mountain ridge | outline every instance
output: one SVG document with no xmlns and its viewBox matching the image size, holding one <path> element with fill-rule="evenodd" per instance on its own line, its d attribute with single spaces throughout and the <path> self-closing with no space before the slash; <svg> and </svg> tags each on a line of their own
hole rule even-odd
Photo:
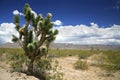
<svg viewBox="0 0 120 80">
<path fill-rule="evenodd" d="M 72 49 L 85 50 L 90 50 L 92 49 L 97 50 L 120 50 L 120 45 L 77 45 L 73 44 L 61 43 L 51 43 L 50 46 L 51 49 Z M 20 48 L 19 44 L 17 43 L 8 43 L 10 42 L 3 44 L 0 45 L 0 48 Z"/>
</svg>

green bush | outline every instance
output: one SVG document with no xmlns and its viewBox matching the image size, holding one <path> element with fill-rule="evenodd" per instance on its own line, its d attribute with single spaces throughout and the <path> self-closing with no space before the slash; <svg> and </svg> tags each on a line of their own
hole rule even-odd
<svg viewBox="0 0 120 80">
<path fill-rule="evenodd" d="M 105 56 L 107 56 L 106 62 L 110 64 L 109 68 L 112 70 L 120 70 L 120 52 L 116 51 L 112 52 L 114 51 L 105 51 L 107 52 L 103 54 L 105 54 Z"/>
<path fill-rule="evenodd" d="M 76 69 L 87 70 L 88 69 L 88 65 L 87 61 L 83 61 L 79 60 L 75 63 L 74 64 L 74 68 Z"/>
<path fill-rule="evenodd" d="M 92 51 L 92 52 L 89 50 L 83 50 L 69 49 L 50 49 L 49 52 L 49 56 L 52 57 L 62 57 L 75 56 L 79 56 L 81 58 L 86 58 L 90 56 L 95 53 L 96 53 L 96 51 Z"/>
<path fill-rule="evenodd" d="M 0 48 L 0 54 L 5 53 L 6 52 L 6 48 Z"/>
<path fill-rule="evenodd" d="M 99 59 L 95 61 L 98 61 L 98 63 L 92 64 L 93 66 L 96 66 L 108 71 L 117 71 L 120 70 L 120 51 L 112 51 L 112 50 L 102 51 L 102 53 L 101 56 L 99 56 Z M 99 61 L 98 61 L 99 60 Z"/>
<path fill-rule="evenodd" d="M 35 67 L 34 71 L 35 69 L 35 74 L 38 75 L 39 75 L 39 77 L 45 80 L 63 80 L 63 73 L 58 71 L 59 69 L 59 65 L 58 61 L 53 61 L 50 59 L 43 59 L 35 61 L 34 66 L 35 64 Z M 53 65 L 52 66 L 52 64 L 53 64 Z"/>
<path fill-rule="evenodd" d="M 37 60 L 34 62 L 34 74 L 33 72 L 34 76 L 35 76 L 40 79 L 49 80 L 63 80 L 63 73 L 58 71 L 59 69 L 59 65 L 58 61 L 52 61 L 52 59 L 48 58 L 45 58 Z M 24 72 L 27 72 L 23 70 L 25 69 L 23 68 L 26 66 L 27 68 L 28 62 L 29 61 L 25 55 L 21 54 L 11 54 L 9 58 L 10 60 L 10 65 L 12 69 L 11 71 Z M 24 67 L 23 65 L 24 63 L 25 65 Z M 53 62 L 54 65 L 52 65 Z"/>
<path fill-rule="evenodd" d="M 35 63 L 36 70 L 38 67 L 41 71 L 46 70 L 50 70 L 52 67 L 51 62 L 53 61 L 50 59 L 40 59 L 42 60 L 37 60 Z"/>
<path fill-rule="evenodd" d="M 16 62 L 11 62 L 10 67 L 11 65 L 12 71 L 15 71 L 22 72 L 23 66 L 22 68 L 22 63 L 21 65 L 19 61 L 14 61 Z"/>
<path fill-rule="evenodd" d="M 22 71 L 24 71 L 24 67 L 27 66 L 27 61 L 28 63 L 27 58 L 26 56 L 22 54 L 12 53 L 9 57 L 10 63 L 10 67 L 11 65 L 12 71 L 24 72 Z M 25 66 L 22 65 L 25 64 Z"/>
<path fill-rule="evenodd" d="M 89 57 L 90 55 L 91 57 L 91 53 L 82 53 L 78 55 L 79 57 L 79 59 L 85 59 Z"/>
</svg>

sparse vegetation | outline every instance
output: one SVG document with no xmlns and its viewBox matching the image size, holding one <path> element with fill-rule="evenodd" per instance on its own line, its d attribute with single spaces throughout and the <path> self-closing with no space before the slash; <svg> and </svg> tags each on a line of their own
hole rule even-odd
<svg viewBox="0 0 120 80">
<path fill-rule="evenodd" d="M 61 49 L 62 50 L 58 49 L 60 50 L 52 49 L 50 50 L 49 51 L 49 56 L 52 57 L 63 57 L 72 56 L 76 56 L 81 52 L 78 50 L 73 50 Z"/>
<path fill-rule="evenodd" d="M 110 65 L 111 63 L 111 68 L 115 70 L 120 70 L 120 52 L 118 51 L 115 52 L 111 51 L 106 51 L 108 52 L 104 53 L 107 57 L 106 63 L 107 61 Z"/>
<path fill-rule="evenodd" d="M 103 56 L 99 57 L 100 61 L 102 61 L 102 63 L 100 64 L 94 64 L 97 66 L 108 71 L 115 71 L 120 70 L 120 51 L 113 51 L 110 50 L 106 51 L 102 51 L 102 55 Z M 103 59 L 103 57 L 104 57 L 104 58 Z"/>
<path fill-rule="evenodd" d="M 74 68 L 76 69 L 87 70 L 88 69 L 88 65 L 87 61 L 78 60 L 75 64 L 74 62 Z"/>
<path fill-rule="evenodd" d="M 15 54 L 13 53 L 18 54 L 23 54 L 25 52 L 20 48 L 0 48 L 0 54 L 6 53 L 11 54 Z"/>
<path fill-rule="evenodd" d="M 58 71 L 60 68 L 59 69 L 59 65 L 58 61 L 52 61 L 52 59 L 48 58 L 49 59 L 45 58 L 44 58 L 42 59 L 36 60 L 34 63 L 34 71 L 33 69 L 34 74 L 33 75 L 40 79 L 49 80 L 63 80 L 63 73 Z M 10 58 L 11 62 L 10 60 L 10 65 L 12 69 L 11 71 L 24 72 L 26 73 L 26 69 L 23 69 L 28 65 L 28 61 L 26 56 L 22 54 L 13 54 L 9 55 L 12 56 Z M 52 65 L 53 64 L 55 65 Z"/>
<path fill-rule="evenodd" d="M 86 51 L 88 50 L 84 51 L 81 51 L 78 56 L 80 60 L 81 59 L 85 59 L 94 54 L 94 51 L 90 52 L 92 51 Z"/>
<path fill-rule="evenodd" d="M 98 62 L 96 63 L 92 63 L 92 66 L 96 66 L 109 71 L 118 70 L 120 70 L 120 64 L 119 66 L 120 62 L 119 59 L 120 61 L 120 51 L 110 51 L 112 50 L 104 51 L 100 51 L 100 50 L 96 52 L 96 50 L 93 50 L 92 53 L 88 50 L 83 51 L 85 50 L 67 50 L 61 49 L 63 50 L 50 49 L 49 52 L 49 56 L 48 56 L 49 58 L 58 57 L 66 57 L 70 55 L 75 56 L 79 56 L 77 57 L 84 55 L 86 56 L 86 58 L 91 55 L 94 54 L 99 55 L 99 53 L 102 53 L 101 56 L 98 56 L 99 58 L 96 57 L 95 59 L 92 59 Z M 16 59 L 20 59 L 15 57 L 14 58 L 11 56 L 14 56 L 12 55 L 17 56 L 17 54 L 21 54 L 22 57 L 23 51 L 21 48 L 15 48 L 17 49 L 13 48 L 0 48 L 0 54 L 6 53 L 11 55 L 7 56 L 12 59 L 12 60 L 16 58 Z M 106 63 L 108 64 L 105 64 Z"/>
<path fill-rule="evenodd" d="M 38 75 L 38 74 L 41 75 L 42 79 L 45 78 L 45 80 L 63 80 L 63 73 L 62 72 L 59 72 L 60 69 L 58 61 L 55 60 L 54 62 L 52 59 L 42 59 L 42 60 L 37 60 L 37 62 L 35 62 L 35 64 L 37 68 L 35 68 L 36 69 L 35 72 Z M 53 65 L 52 65 L 53 64 Z M 42 75 L 41 75 L 42 74 Z"/>
<path fill-rule="evenodd" d="M 52 80 L 50 79 L 55 80 L 63 80 L 63 73 L 58 71 L 60 70 L 60 69 L 58 61 L 53 61 L 52 58 L 41 58 L 43 59 L 39 59 L 34 62 L 34 73 L 33 75 L 40 79 L 43 78 L 41 79 L 48 80 Z M 26 74 L 26 68 L 29 62 L 29 60 L 23 53 L 22 49 L 20 48 L 0 48 L 0 53 L 5 54 L 6 54 L 6 59 L 4 60 L 8 60 L 8 61 L 10 65 L 10 67 L 12 72 L 14 71 L 21 72 L 25 72 Z M 7 52 L 3 53 L 5 49 L 5 51 Z"/>
<path fill-rule="evenodd" d="M 50 49 L 49 52 L 49 56 L 52 57 L 63 57 L 74 56 L 78 56 L 80 58 L 86 58 L 90 56 L 91 55 L 95 54 L 97 52 L 95 51 L 91 52 L 90 50 L 82 50 L 68 49 L 60 49 L 58 50 L 54 49 Z"/>
<path fill-rule="evenodd" d="M 16 71 L 21 72 L 25 71 L 24 67 L 27 66 L 28 60 L 26 56 L 24 54 L 20 53 L 21 54 L 15 53 L 13 53 L 9 55 L 10 64 L 12 69 L 12 71 Z"/>
</svg>

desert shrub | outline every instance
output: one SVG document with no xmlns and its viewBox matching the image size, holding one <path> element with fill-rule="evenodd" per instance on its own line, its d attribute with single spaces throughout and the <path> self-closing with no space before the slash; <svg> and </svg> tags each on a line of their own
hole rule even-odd
<svg viewBox="0 0 120 80">
<path fill-rule="evenodd" d="M 68 50 L 64 49 L 58 50 L 59 49 L 55 50 L 57 49 L 52 49 L 48 52 L 50 53 L 49 56 L 52 57 L 66 57 L 70 55 L 77 55 L 76 54 L 77 51 L 73 52 L 75 50 Z M 73 54 L 73 53 L 74 53 L 75 54 Z"/>
<path fill-rule="evenodd" d="M 78 56 L 84 58 L 86 58 L 90 56 L 95 53 L 97 52 L 95 51 L 91 52 L 90 50 L 83 50 L 69 49 L 70 50 L 66 49 L 60 49 L 58 50 L 54 49 L 50 49 L 49 52 L 49 56 L 52 57 L 63 57 L 74 56 Z"/>
<path fill-rule="evenodd" d="M 10 53 L 8 54 L 17 53 L 23 53 L 23 50 L 20 48 L 0 48 L 0 53 Z"/>
<path fill-rule="evenodd" d="M 91 52 L 90 50 L 82 50 L 84 51 L 80 51 L 80 53 L 78 55 L 79 59 L 85 59 L 94 54 L 96 52 L 94 51 Z"/>
<path fill-rule="evenodd" d="M 63 80 L 63 73 L 59 71 L 60 67 L 59 69 L 59 65 L 58 61 L 54 61 L 50 58 L 45 58 L 37 60 L 34 62 L 34 71 L 33 72 L 35 73 L 31 74 L 40 79 L 47 80 Z M 9 58 L 10 58 L 10 64 L 12 73 L 14 71 L 21 72 L 23 72 L 27 73 L 27 68 L 25 71 L 24 67 L 28 67 L 27 66 L 29 62 L 29 59 L 23 54 L 11 54 Z"/>
<path fill-rule="evenodd" d="M 88 65 L 87 61 L 78 60 L 75 64 L 74 62 L 74 68 L 76 69 L 87 70 L 88 69 Z"/>
<path fill-rule="evenodd" d="M 104 64 L 92 63 L 91 66 L 95 66 L 100 68 L 109 72 L 117 71 L 117 69 L 111 64 Z"/>
<path fill-rule="evenodd" d="M 99 59 L 98 57 L 96 61 L 98 61 L 98 63 L 91 64 L 94 66 L 100 67 L 102 69 L 109 71 L 115 71 L 120 70 L 120 51 L 116 51 L 108 50 L 106 51 L 102 51 L 102 55 L 100 57 L 99 55 Z"/>
<path fill-rule="evenodd" d="M 6 48 L 0 48 L 0 54 L 5 53 L 6 52 Z"/>
<path fill-rule="evenodd" d="M 51 62 L 53 61 L 50 59 L 43 59 L 35 61 L 35 66 L 33 67 L 39 68 L 41 71 L 46 70 L 50 70 L 52 67 Z"/>
<path fill-rule="evenodd" d="M 24 53 L 22 52 L 24 51 L 20 48 L 0 48 L 0 56 L 2 56 L 2 54 L 5 54 L 7 59 L 10 59 L 11 57 L 11 55 L 20 54 Z"/>
<path fill-rule="evenodd" d="M 6 52 L 5 49 L 6 48 L 0 48 L 0 57 L 2 57 L 2 55 Z"/>
<path fill-rule="evenodd" d="M 53 74 L 51 77 L 52 80 L 63 80 L 63 76 L 65 75 L 61 72 L 60 73 L 61 67 L 59 66 L 59 62 L 56 60 L 53 61 L 54 65 L 52 68 Z"/>
<path fill-rule="evenodd" d="M 27 58 L 24 54 L 20 53 L 22 54 L 18 53 L 13 53 L 9 55 L 9 59 L 13 61 L 17 61 L 18 60 L 22 62 L 23 60 L 23 62 L 28 59 Z"/>
<path fill-rule="evenodd" d="M 0 57 L 1 57 L 3 53 L 0 53 Z"/>
<path fill-rule="evenodd" d="M 48 58 L 42 58 L 44 59 L 36 60 L 34 63 L 34 73 L 32 75 L 40 79 L 45 80 L 63 80 L 63 73 L 59 71 L 60 69 L 58 61 L 53 61 L 52 59 Z M 12 69 L 11 71 L 13 72 L 14 71 L 20 72 L 24 72 L 28 74 L 27 71 L 24 71 L 24 67 L 23 64 L 27 62 L 24 58 L 24 60 L 19 58 L 23 58 L 20 56 L 24 56 L 22 55 L 21 55 L 17 54 L 19 55 L 15 54 L 13 56 L 12 54 L 11 61 L 10 65 Z"/>
<path fill-rule="evenodd" d="M 14 61 L 16 62 L 12 62 L 10 63 L 12 70 L 10 71 L 16 71 L 21 72 L 22 70 L 22 63 L 21 65 L 19 61 Z"/>
<path fill-rule="evenodd" d="M 35 65 L 34 71 L 35 69 L 35 75 L 36 75 L 41 78 L 45 80 L 63 80 L 63 73 L 59 71 L 60 67 L 59 69 L 59 65 L 58 61 L 54 61 L 51 59 L 43 59 L 35 61 L 34 65 Z M 52 66 L 52 64 L 53 64 L 53 65 Z"/>
<path fill-rule="evenodd" d="M 27 65 L 27 61 L 28 63 L 27 59 L 28 60 L 26 56 L 23 54 L 19 54 L 15 53 L 17 54 L 13 53 L 12 54 L 11 53 L 9 57 L 10 63 L 10 65 L 12 69 L 11 71 L 15 71 L 22 72 L 24 71 L 24 67 L 26 66 L 23 66 L 24 64 Z"/>
<path fill-rule="evenodd" d="M 120 70 L 120 52 L 116 51 L 106 51 L 105 55 L 107 56 L 106 62 L 110 64 L 109 68 L 112 70 Z"/>
<path fill-rule="evenodd" d="M 84 59 L 88 58 L 91 54 L 92 53 L 82 53 L 78 55 L 79 59 Z"/>
</svg>

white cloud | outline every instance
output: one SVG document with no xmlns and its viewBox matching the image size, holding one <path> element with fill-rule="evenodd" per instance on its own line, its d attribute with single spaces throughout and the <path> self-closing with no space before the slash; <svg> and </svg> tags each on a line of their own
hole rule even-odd
<svg viewBox="0 0 120 80">
<path fill-rule="evenodd" d="M 13 13 L 13 15 L 22 15 L 24 14 L 18 11 L 19 10 L 14 10 Z"/>
<path fill-rule="evenodd" d="M 11 23 L 2 23 L 0 26 L 0 43 L 11 42 L 13 42 L 11 40 L 12 38 L 12 34 L 18 35 L 18 34 L 15 28 L 15 24 Z"/>
<path fill-rule="evenodd" d="M 61 26 L 56 28 L 59 30 L 59 34 L 58 34 L 56 39 L 55 42 L 60 43 L 66 43 L 81 44 L 105 44 L 103 45 L 110 44 L 120 44 L 120 25 L 114 25 L 110 27 L 105 28 L 101 28 L 96 24 L 94 24 L 92 22 L 90 26 L 84 25 L 83 24 L 74 26 L 71 25 L 67 26 Z M 11 23 L 2 23 L 0 26 L 0 43 L 11 42 L 12 36 L 12 34 L 18 35 L 18 33 L 15 29 L 15 24 Z"/>
<path fill-rule="evenodd" d="M 37 13 L 31 9 L 31 13 L 33 13 L 36 19 L 37 16 Z"/>
<path fill-rule="evenodd" d="M 90 23 L 91 27 L 98 28 L 99 26 L 93 22 Z"/>
<path fill-rule="evenodd" d="M 21 16 L 25 15 L 17 10 L 14 10 L 13 13 L 13 15 L 23 15 Z M 30 8 L 31 9 L 31 13 L 33 13 L 35 17 L 37 17 L 37 13 Z"/>
<path fill-rule="evenodd" d="M 60 20 L 56 20 L 54 23 L 54 25 L 58 26 L 62 25 L 62 22 Z"/>
<path fill-rule="evenodd" d="M 14 15 L 18 15 L 19 14 L 18 10 L 14 10 L 13 13 Z"/>
<path fill-rule="evenodd" d="M 120 25 L 114 25 L 110 27 L 106 28 L 100 28 L 97 24 L 93 23 L 89 23 L 92 25 L 89 26 L 85 25 L 81 25 L 71 26 L 73 25 L 66 26 L 62 26 L 58 27 L 59 33 L 57 37 L 55 42 L 66 43 L 81 44 L 106 44 L 104 45 L 109 44 L 120 44 Z"/>
</svg>

